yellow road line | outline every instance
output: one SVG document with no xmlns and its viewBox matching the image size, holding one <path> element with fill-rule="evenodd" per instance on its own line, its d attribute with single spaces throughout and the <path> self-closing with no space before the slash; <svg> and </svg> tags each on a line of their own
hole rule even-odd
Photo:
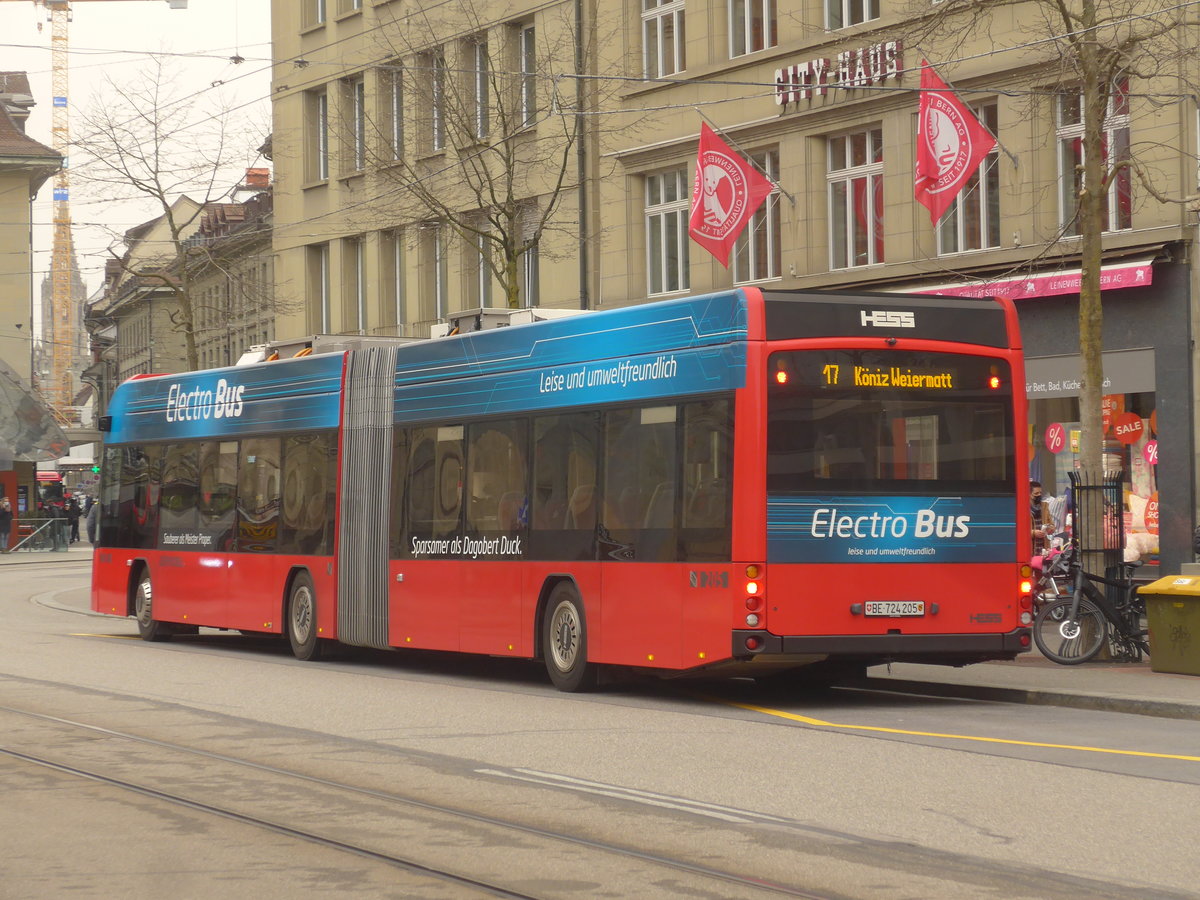
<svg viewBox="0 0 1200 900">
<path fill-rule="evenodd" d="M 716 702 L 765 715 L 791 720 L 818 727 L 911 736 L 1050 749 L 1055 749 L 1127 756 L 1200 762 L 1200 756 L 1193 756 L 1107 748 L 1028 741 L 967 735 L 929 732 L 874 726 L 834 723 L 780 710 L 753 705 L 717 699 Z"/>
<path fill-rule="evenodd" d="M 117 634 L 78 633 L 72 633 L 71 636 L 92 637 L 126 639 L 138 639 L 139 635 Z"/>
</svg>

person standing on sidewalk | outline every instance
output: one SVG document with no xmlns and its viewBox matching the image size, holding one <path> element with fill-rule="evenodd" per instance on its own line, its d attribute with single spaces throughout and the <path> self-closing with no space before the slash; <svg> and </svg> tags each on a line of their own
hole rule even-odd
<svg viewBox="0 0 1200 900">
<path fill-rule="evenodd" d="M 1042 556 L 1049 545 L 1049 540 L 1053 526 L 1046 502 L 1044 502 L 1042 484 L 1033 480 L 1030 484 L 1030 506 L 1032 525 L 1032 536 L 1033 556 Z"/>
<path fill-rule="evenodd" d="M 0 499 L 0 552 L 7 553 L 9 545 L 11 527 L 13 519 L 13 515 L 10 501 L 6 496 Z"/>
<path fill-rule="evenodd" d="M 89 542 L 94 545 L 96 544 L 99 504 L 93 501 L 88 504 L 88 508 L 85 519 L 85 523 L 86 535 Z"/>
<path fill-rule="evenodd" d="M 79 523 L 82 515 L 82 510 L 78 502 L 77 498 L 73 496 L 65 505 L 65 510 L 69 525 L 70 532 L 69 537 L 69 543 L 73 543 L 78 541 L 80 537 Z"/>
</svg>

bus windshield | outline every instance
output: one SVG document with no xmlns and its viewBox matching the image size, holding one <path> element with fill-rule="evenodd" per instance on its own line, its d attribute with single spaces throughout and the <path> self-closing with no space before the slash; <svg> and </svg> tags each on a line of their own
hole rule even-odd
<svg viewBox="0 0 1200 900">
<path fill-rule="evenodd" d="M 767 487 L 771 494 L 842 491 L 858 493 L 1012 493 L 1013 487 L 1012 375 L 1006 361 L 991 358 L 919 351 L 829 349 L 774 352 L 768 361 Z"/>
</svg>

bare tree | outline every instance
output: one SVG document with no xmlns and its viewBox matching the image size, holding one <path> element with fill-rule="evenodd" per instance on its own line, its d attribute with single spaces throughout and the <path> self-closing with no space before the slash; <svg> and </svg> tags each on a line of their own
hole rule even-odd
<svg viewBox="0 0 1200 900">
<path fill-rule="evenodd" d="M 508 308 L 522 306 L 522 260 L 540 246 L 549 229 L 574 230 L 558 219 L 570 190 L 579 190 L 579 149 L 586 137 L 582 103 L 596 103 L 594 82 L 581 89 L 595 49 L 583 37 L 566 4 L 561 18 L 544 15 L 536 32 L 531 20 L 523 25 L 485 19 L 481 6 L 454 4 L 441 18 L 419 9 L 379 30 L 380 91 L 394 98 L 368 125 L 384 208 L 405 224 L 446 223 L 501 287 Z M 403 123 L 388 113 L 401 105 L 417 113 Z M 351 120 L 339 123 L 342 135 L 352 137 L 362 128 Z M 594 23 L 583 25 L 582 34 L 596 38 Z"/>
<path fill-rule="evenodd" d="M 1187 43 L 1198 21 L 1193 7 L 1166 0 L 945 0 L 936 6 L 912 7 L 913 19 L 906 41 L 909 47 L 935 47 L 949 57 L 970 37 L 988 33 L 997 21 L 1012 21 L 1026 72 L 1034 72 L 1035 88 L 1060 103 L 1077 103 L 1082 127 L 1079 158 L 1073 177 L 1076 210 L 1064 231 L 1078 237 L 1082 272 L 1079 313 L 1079 327 L 1083 377 L 1080 397 L 1081 465 L 1094 478 L 1102 475 L 1102 389 L 1103 385 L 1101 275 L 1103 236 L 1108 229 L 1109 194 L 1119 180 L 1135 177 L 1148 195 L 1161 202 L 1188 203 L 1195 197 L 1169 197 L 1156 186 L 1157 173 L 1140 159 L 1138 146 L 1108 147 L 1105 122 L 1112 108 L 1129 104 L 1132 84 L 1153 92 L 1168 84 L 1175 95 L 1196 92 L 1187 85 L 1187 73 L 1194 62 L 1195 48 Z M 1009 48 L 996 44 L 997 55 Z"/>
<path fill-rule="evenodd" d="M 188 369 L 200 368 L 197 347 L 197 311 L 193 294 L 194 275 L 210 261 L 205 243 L 189 241 L 206 210 L 227 197 L 264 137 L 232 134 L 232 111 L 217 100 L 208 108 L 194 96 L 186 96 L 172 86 L 178 83 L 166 63 L 156 57 L 147 73 L 127 85 L 106 77 L 101 91 L 76 122 L 73 152 L 87 160 L 72 174 L 105 202 L 148 200 L 166 226 L 169 237 L 160 250 L 133 255 L 118 251 L 124 235 L 114 233 L 109 252 L 127 276 L 162 286 L 173 298 L 172 325 L 183 336 Z M 187 197 L 195 203 L 179 203 Z"/>
</svg>

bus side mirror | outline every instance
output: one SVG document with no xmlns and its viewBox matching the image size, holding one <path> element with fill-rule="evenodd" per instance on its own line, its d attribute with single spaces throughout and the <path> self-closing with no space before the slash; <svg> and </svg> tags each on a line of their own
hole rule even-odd
<svg viewBox="0 0 1200 900">
<path fill-rule="evenodd" d="M 99 417 L 98 422 L 98 430 L 103 433 L 111 432 L 112 428 L 112 416 L 106 416 L 108 415 Z"/>
</svg>

